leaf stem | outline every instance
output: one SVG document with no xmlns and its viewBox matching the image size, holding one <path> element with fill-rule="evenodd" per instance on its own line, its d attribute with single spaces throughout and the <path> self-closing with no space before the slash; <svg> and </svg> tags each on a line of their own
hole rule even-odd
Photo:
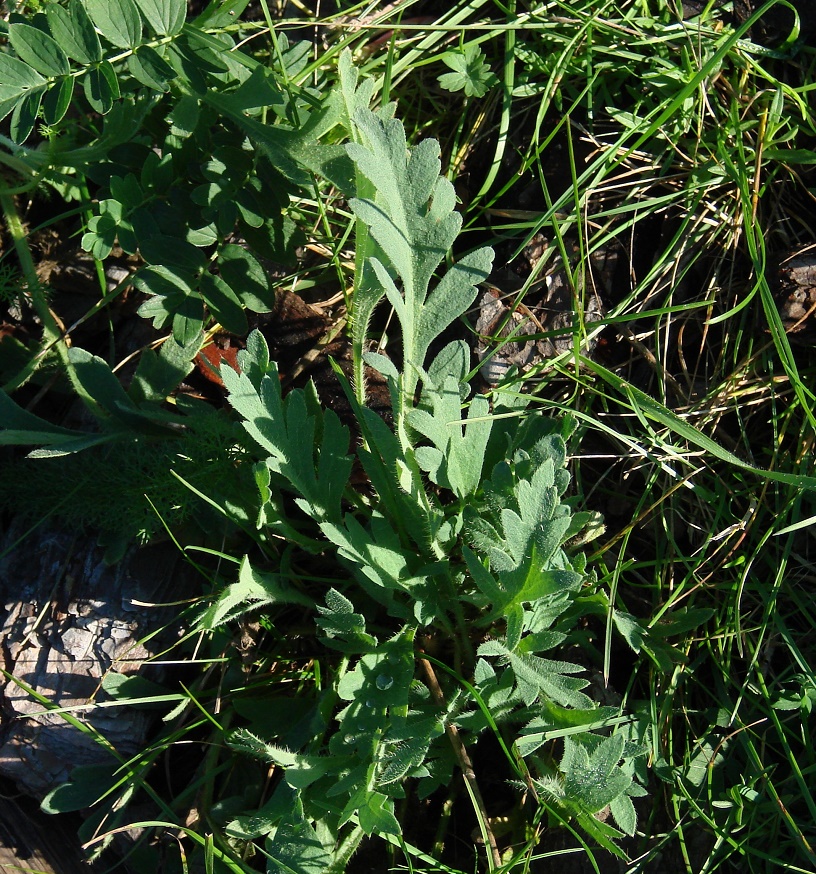
<svg viewBox="0 0 816 874">
<path fill-rule="evenodd" d="M 488 867 L 491 872 L 501 867 L 502 863 L 495 836 L 492 830 L 484 802 L 469 755 L 455 725 L 446 720 L 445 730 L 452 747 L 465 781 L 465 785 L 471 798 L 485 844 L 488 848 Z M 443 709 L 446 705 L 445 698 L 431 662 L 422 657 L 418 660 L 426 676 L 428 687 L 436 703 Z"/>
</svg>

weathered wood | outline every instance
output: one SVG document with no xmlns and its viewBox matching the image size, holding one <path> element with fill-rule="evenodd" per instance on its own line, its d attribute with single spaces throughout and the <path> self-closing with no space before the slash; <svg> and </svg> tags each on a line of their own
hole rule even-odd
<svg viewBox="0 0 816 874">
<path fill-rule="evenodd" d="M 778 285 L 779 312 L 790 342 L 801 345 L 812 345 L 816 339 L 816 269 L 816 246 L 811 245 L 791 253 L 780 263 L 777 277 Z"/>
<path fill-rule="evenodd" d="M 40 811 L 36 802 L 15 792 L 13 785 L 4 781 L 0 788 L 0 874 L 16 874 L 29 870 L 50 874 L 88 874 L 95 869 L 85 862 L 77 845 L 76 834 L 80 822 L 79 817 L 71 816 L 57 817 L 49 816 Z"/>
<path fill-rule="evenodd" d="M 14 782 L 19 790 L 37 799 L 67 780 L 75 765 L 114 763 L 111 747 L 121 756 L 131 756 L 144 746 L 153 718 L 149 711 L 125 707 L 94 707 L 107 697 L 100 684 L 106 673 L 141 674 L 162 681 L 160 670 L 147 665 L 152 654 L 164 650 L 180 632 L 174 625 L 177 607 L 145 606 L 184 598 L 196 577 L 171 543 L 130 549 L 119 564 L 110 567 L 103 562 L 103 550 L 87 535 L 42 528 L 18 543 L 24 531 L 14 524 L 0 540 L 0 651 L 7 676 L 0 699 L 0 775 Z M 39 845 L 31 834 L 14 832 L 16 820 L 10 814 L 6 826 L 8 847 L 23 845 L 44 855 L 47 841 Z M 52 714 L 27 690 L 28 686 L 78 719 L 91 731 L 70 724 L 61 713 Z M 147 637 L 166 626 L 165 630 L 147 641 Z"/>
</svg>

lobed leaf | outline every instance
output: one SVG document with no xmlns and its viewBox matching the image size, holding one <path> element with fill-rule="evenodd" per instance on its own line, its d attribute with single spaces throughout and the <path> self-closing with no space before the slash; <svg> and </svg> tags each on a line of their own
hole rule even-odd
<svg viewBox="0 0 816 874">
<path fill-rule="evenodd" d="M 576 664 L 546 659 L 532 655 L 518 655 L 510 651 L 508 647 L 498 641 L 487 641 L 478 648 L 478 656 L 497 656 L 509 663 L 515 676 L 519 691 L 526 704 L 530 705 L 541 695 L 545 695 L 557 704 L 566 707 L 585 709 L 593 707 L 594 703 L 589 697 L 579 691 L 589 684 L 587 680 L 576 678 L 568 675 L 582 672 L 585 668 Z"/>
<path fill-rule="evenodd" d="M 270 312 L 274 304 L 274 293 L 265 270 L 257 258 L 241 246 L 234 244 L 227 244 L 219 252 L 217 263 L 220 274 L 246 308 L 257 313 Z"/>
<path fill-rule="evenodd" d="M 314 828 L 304 815 L 302 802 L 298 799 L 275 829 L 274 835 L 267 839 L 265 847 L 267 874 L 322 874 L 329 869 L 332 858 L 330 851 L 324 846 Z"/>
<path fill-rule="evenodd" d="M 476 295 L 475 285 L 486 277 L 492 263 L 492 250 L 484 249 L 467 257 L 444 276 L 436 293 L 428 296 L 431 279 L 454 241 L 461 226 L 461 217 L 454 211 L 455 195 L 451 183 L 440 175 L 439 143 L 429 138 L 408 151 L 403 126 L 399 121 L 378 116 L 367 109 L 357 108 L 353 121 L 359 131 L 361 142 L 348 144 L 346 148 L 358 171 L 375 193 L 374 197 L 352 199 L 350 203 L 358 220 L 364 223 L 389 263 L 377 257 L 370 261 L 381 288 L 396 311 L 402 330 L 405 371 L 403 375 L 405 394 L 411 397 L 416 386 L 418 369 L 422 367 L 427 350 L 434 338 L 469 307 Z M 379 296 L 372 290 L 366 290 L 366 299 L 376 300 Z M 392 273 L 401 280 L 402 290 L 398 290 Z"/>
<path fill-rule="evenodd" d="M 299 604 L 305 606 L 312 606 L 314 601 L 296 589 L 279 574 L 260 572 L 252 567 L 247 556 L 243 556 L 237 581 L 227 586 L 212 605 L 199 619 L 199 627 L 212 630 L 252 610 L 275 604 Z"/>
<path fill-rule="evenodd" d="M 268 362 L 268 350 L 260 337 L 251 335 L 252 342 L 241 360 L 259 380 L 256 386 L 244 372 L 239 375 L 230 367 L 223 368 L 221 374 L 229 393 L 230 404 L 244 417 L 244 428 L 268 453 L 267 466 L 274 472 L 284 477 L 316 520 L 341 519 L 341 499 L 351 472 L 352 460 L 348 455 L 349 433 L 332 410 L 323 411 L 316 405 L 308 403 L 305 391 L 295 390 L 283 400 L 276 367 Z M 260 357 L 253 369 L 251 350 Z"/>
<path fill-rule="evenodd" d="M 485 397 L 476 397 L 471 404 L 466 422 L 462 422 L 461 396 L 459 382 L 452 376 L 447 376 L 443 385 L 428 393 L 431 409 L 414 409 L 407 411 L 406 420 L 412 428 L 433 442 L 433 448 L 421 447 L 416 450 L 418 461 L 434 483 L 450 489 L 458 498 L 463 499 L 475 494 L 481 483 L 482 465 L 493 421 L 488 417 L 489 405 Z"/>
<path fill-rule="evenodd" d="M 564 773 L 564 793 L 569 799 L 579 803 L 588 812 L 595 813 L 601 810 L 625 792 L 633 780 L 618 765 L 623 755 L 625 739 L 620 732 L 600 740 L 595 749 L 591 752 L 582 744 L 568 736 L 564 738 L 564 755 L 561 762 L 561 769 Z"/>
</svg>

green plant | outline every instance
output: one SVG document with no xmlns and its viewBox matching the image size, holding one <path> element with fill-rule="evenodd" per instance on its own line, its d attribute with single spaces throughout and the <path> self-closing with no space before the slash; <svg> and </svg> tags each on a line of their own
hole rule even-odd
<svg viewBox="0 0 816 874">
<path fill-rule="evenodd" d="M 28 285 L 28 298 L 45 328 L 40 351 L 4 386 L 8 392 L 27 382 L 54 346 L 77 394 L 103 419 L 106 414 L 77 373 L 77 364 L 46 305 L 13 196 L 50 185 L 68 199 L 81 201 L 85 221 L 81 244 L 102 266 L 116 245 L 126 253 L 139 253 L 146 265 L 110 293 L 102 287 L 99 301 L 74 327 L 111 305 L 131 283 L 148 297 L 140 310 L 158 328 L 171 327 L 175 347 L 157 360 L 151 352 L 142 356 L 137 384 L 164 399 L 205 342 L 205 327 L 217 324 L 238 335 L 247 331 L 246 310 L 262 314 L 272 307 L 274 294 L 260 258 L 290 263 L 299 238 L 293 219 L 285 214 L 291 195 L 310 180 L 291 155 L 313 139 L 316 118 L 325 112 L 311 90 L 297 87 L 291 79 L 303 67 L 303 52 L 278 39 L 277 66 L 265 66 L 237 49 L 229 32 L 247 2 L 211 3 L 195 22 L 185 23 L 186 5 L 182 0 L 162 3 L 128 0 L 112 3 L 75 0 L 65 7 L 51 1 L 32 19 L 13 17 L 5 29 L 9 45 L 0 55 L 0 117 L 11 114 L 10 137 L 0 137 L 0 163 L 4 164 L 3 208 Z M 268 115 L 278 119 L 277 127 L 268 120 L 262 149 L 253 148 L 240 128 L 243 119 Z M 37 147 L 26 146 L 40 118 L 43 122 Z"/>
<path fill-rule="evenodd" d="M 469 352 L 461 340 L 447 344 L 425 365 L 431 344 L 474 302 L 477 283 L 487 275 L 493 255 L 484 248 L 461 258 L 432 284 L 432 279 L 460 227 L 450 183 L 439 175 L 438 145 L 429 139 L 407 150 L 401 123 L 359 108 L 353 116 L 358 142 L 346 147 L 372 196 L 351 201 L 378 249 L 369 266 L 400 320 L 403 367 L 379 354 L 362 355 L 388 378 L 393 400 L 395 430 L 358 402 L 348 387 L 364 440 L 356 455 L 371 484 L 371 494 L 348 491 L 347 483 L 353 464 L 348 431 L 308 388 L 282 396 L 277 371 L 260 334 L 251 334 L 246 352 L 239 353 L 240 373 L 221 368 L 231 403 L 263 455 L 255 470 L 261 493 L 260 531 L 313 553 L 336 552 L 352 579 L 314 597 L 314 621 L 324 646 L 341 654 L 331 660 L 331 687 L 322 693 L 311 732 L 294 748 L 268 742 L 245 728 L 231 733 L 229 745 L 281 768 L 283 780 L 263 811 L 236 819 L 227 833 L 246 842 L 263 838 L 271 870 L 342 870 L 363 835 L 402 836 L 394 808 L 412 777 L 420 798 L 449 783 L 454 765 L 461 769 L 486 842 L 490 871 L 504 864 L 467 749 L 482 731 L 494 731 L 505 753 L 510 774 L 539 802 L 530 809 L 531 825 L 548 809 L 556 818 L 574 818 L 598 843 L 615 853 L 621 831 L 594 816 L 608 806 L 620 830 L 633 835 L 637 821 L 631 797 L 643 793 L 646 746 L 636 722 L 615 707 L 600 707 L 584 690 L 583 666 L 556 656 L 572 640 L 578 618 L 609 609 L 583 558 L 566 547 L 588 524 L 591 514 L 574 511 L 567 500 L 566 443 L 574 426 L 528 409 L 523 396 L 469 397 Z M 422 641 L 432 636 L 451 655 L 446 662 L 424 654 Z M 560 757 L 551 747 L 559 738 L 563 746 Z M 283 509 L 294 499 L 297 515 Z"/>
<path fill-rule="evenodd" d="M 628 800 L 644 785 L 646 737 L 658 791 L 640 802 L 631 869 L 812 871 L 816 809 L 810 779 L 816 766 L 809 722 L 814 688 L 811 521 L 814 365 L 809 345 L 796 345 L 775 305 L 772 261 L 812 239 L 812 107 L 815 55 L 791 14 L 789 31 L 771 39 L 757 22 L 789 7 L 771 2 L 742 23 L 712 3 L 680 16 L 680 5 L 634 0 L 494 4 L 491 0 L 452 3 L 427 30 L 405 17 L 411 3 L 339 9 L 325 24 L 326 53 L 288 43 L 212 4 L 204 17 L 162 37 L 145 21 L 138 46 L 118 48 L 97 34 L 121 94 L 103 120 L 88 99 L 105 108 L 103 63 L 69 58 L 73 108 L 24 142 L 3 141 L 4 203 L 23 282 L 7 289 L 15 304 L 34 310 L 46 333 L 33 361 L 22 343 L 6 371 L 9 390 L 55 372 L 58 332 L 39 296 L 16 192 L 46 185 L 82 210 L 84 242 L 100 258 L 119 235 L 153 260 L 137 278 L 148 298 L 144 312 L 173 337 L 146 356 L 129 403 L 113 387 L 110 367 L 117 362 L 69 350 L 102 433 L 67 433 L 0 400 L 6 441 L 65 451 L 139 434 L 134 457 L 150 457 L 144 468 L 127 465 L 134 495 L 145 470 L 145 487 L 171 528 L 198 495 L 243 525 L 256 540 L 242 561 L 218 541 L 204 544 L 222 563 L 196 625 L 205 669 L 191 691 L 166 691 L 156 702 L 181 700 L 162 735 L 142 758 L 125 764 L 74 803 L 101 799 L 106 828 L 126 826 L 126 804 L 164 745 L 185 749 L 210 727 L 204 764 L 168 806 L 159 804 L 167 830 L 185 823 L 192 807 L 202 822 L 185 827 L 204 867 L 340 869 L 365 832 L 378 833 L 413 870 L 472 870 L 466 847 L 452 863 L 464 806 L 450 777 L 460 769 L 488 847 L 492 833 L 504 868 L 526 871 L 548 855 L 546 821 L 581 825 L 603 843 L 635 826 Z M 309 244 L 327 248 L 333 288 L 346 290 L 353 352 L 351 394 L 363 443 L 352 442 L 309 389 L 278 396 L 262 342 L 255 336 L 244 358 L 246 393 L 232 396 L 252 429 L 258 491 L 227 497 L 174 452 L 208 425 L 165 407 L 203 335 L 216 322 L 243 328 L 240 281 L 230 283 L 230 248 L 237 240 L 249 255 L 236 272 L 252 274 L 266 240 L 287 256 L 309 224 Z M 574 308 L 563 352 L 481 396 L 471 394 L 468 357 L 449 335 L 423 346 L 420 317 L 445 281 L 466 301 L 486 253 L 460 257 L 474 239 L 490 238 L 502 263 L 545 234 L 547 250 L 523 272 L 517 305 L 534 300 L 557 256 Z M 405 145 L 433 135 L 457 185 L 465 230 L 444 210 L 432 231 L 398 208 L 417 199 L 403 185 Z M 576 531 L 544 564 L 548 578 L 531 575 L 525 545 L 541 560 L 534 483 Z M 594 579 L 577 553 L 585 532 L 570 489 L 606 512 L 609 534 L 591 547 Z M 600 664 L 624 700 L 592 708 L 571 665 Z M 391 381 L 394 428 L 364 408 L 373 366 Z M 129 57 L 166 59 L 182 46 L 182 71 L 166 82 L 142 82 Z M 46 82 L 41 113 L 59 106 L 61 78 L 6 52 Z M 404 349 L 393 321 L 371 355 L 387 302 L 407 325 Z M 257 208 L 270 202 L 275 172 L 290 195 L 272 217 Z M 491 806 L 498 784 L 515 781 L 513 810 Z M 423 810 L 440 813 L 436 838 L 410 821 Z M 223 71 L 194 51 L 201 30 Z M 597 322 L 585 317 L 591 294 L 604 299 Z M 562 599 L 524 600 L 550 583 Z M 418 147 L 415 168 L 431 166 L 432 146 Z M 265 771 L 233 745 L 273 766 L 268 793 Z M 359 76 L 343 46 L 361 46 Z M 122 117 L 138 119 L 135 150 Z M 371 869 L 363 847 L 348 868 Z M 160 225 L 152 250 L 146 212 Z M 616 629 L 636 655 L 616 650 Z M 101 290 L 96 312 L 118 299 Z M 566 417 L 543 425 L 540 408 Z M 566 446 L 574 485 L 565 492 Z M 602 330 L 602 357 L 587 353 Z"/>
<path fill-rule="evenodd" d="M 504 863 L 467 749 L 485 730 L 495 733 L 505 753 L 507 773 L 538 801 L 526 815 L 532 836 L 546 810 L 557 819 L 575 818 L 594 839 L 615 853 L 621 832 L 594 816 L 608 806 L 622 831 L 633 834 L 643 752 L 635 722 L 587 696 L 583 665 L 556 656 L 572 643 L 577 618 L 609 608 L 582 558 L 565 547 L 591 520 L 567 501 L 566 444 L 574 425 L 547 419 L 514 394 L 469 397 L 469 347 L 459 339 L 439 348 L 441 335 L 472 305 L 494 257 L 486 247 L 466 254 L 438 273 L 462 227 L 452 184 L 440 172 L 439 145 L 427 139 L 410 149 L 391 106 L 371 113 L 372 84 L 360 80 L 347 52 L 340 57 L 338 85 L 328 97 L 294 83 L 304 56 L 279 38 L 276 64 L 268 68 L 236 49 L 225 31 L 242 4 L 211 5 L 196 23 L 185 24 L 182 3 L 72 1 L 67 8 L 51 2 L 36 22 L 12 20 L 0 66 L 7 76 L 2 107 L 12 118 L 2 163 L 23 182 L 4 196 L 6 215 L 28 282 L 28 294 L 47 328 L 40 351 L 6 387 L 10 392 L 32 378 L 49 348 L 56 345 L 71 384 L 100 423 L 94 434 L 69 430 L 25 411 L 2 393 L 3 442 L 41 445 L 36 455 L 60 456 L 122 439 L 161 442 L 157 468 L 170 467 L 198 492 L 196 474 L 171 461 L 180 427 L 190 442 L 197 431 L 219 433 L 217 415 L 195 404 L 170 413 L 162 406 L 199 352 L 208 324 L 245 334 L 247 310 L 269 309 L 273 293 L 258 256 L 285 260 L 298 237 L 286 211 L 291 196 L 309 184 L 308 169 L 348 192 L 356 224 L 355 281 L 350 303 L 354 385 L 345 385 L 364 438 L 353 459 L 348 431 L 309 388 L 284 395 L 261 334 L 254 332 L 239 357 L 241 373 L 221 368 L 230 403 L 266 456 L 254 467 L 261 498 L 243 502 L 257 513 L 257 540 L 266 551 L 282 536 L 287 553 L 320 556 L 333 549 L 352 579 L 317 594 L 285 586 L 277 575 L 242 561 L 239 577 L 199 620 L 210 633 L 250 610 L 294 603 L 308 607 L 326 653 L 332 685 L 317 698 L 313 733 L 289 750 L 238 729 L 228 742 L 284 768 L 284 778 L 264 809 L 237 819 L 226 833 L 243 842 L 265 837 L 272 871 L 285 865 L 343 867 L 364 835 L 401 836 L 394 807 L 410 777 L 425 798 L 462 769 L 493 869 Z M 88 183 L 96 187 L 94 203 L 86 201 L 82 246 L 102 264 L 117 246 L 147 262 L 129 281 L 147 297 L 139 313 L 170 334 L 158 355 L 146 350 L 126 391 L 104 359 L 67 344 L 48 314 L 12 194 L 47 183 L 68 197 L 85 198 Z M 400 328 L 401 365 L 368 349 L 369 321 L 383 297 L 394 308 Z M 390 385 L 394 430 L 366 408 L 366 367 L 377 368 Z M 466 48 L 466 94 L 491 84 L 477 56 Z M 425 654 L 422 641 L 435 635 L 453 652 L 447 661 Z M 354 463 L 362 465 L 372 493 L 347 486 Z M 105 120 L 83 131 L 73 112 L 89 107 Z M 41 147 L 25 147 L 41 111 L 45 125 Z M 86 319 L 115 300 L 124 284 L 102 295 Z M 353 141 L 345 147 L 331 141 L 334 128 Z M 165 487 L 155 478 L 148 488 L 156 499 Z M 154 475 L 137 463 L 135 480 Z M 602 788 L 589 779 L 602 771 Z M 58 793 L 47 803 L 61 810 Z"/>
</svg>

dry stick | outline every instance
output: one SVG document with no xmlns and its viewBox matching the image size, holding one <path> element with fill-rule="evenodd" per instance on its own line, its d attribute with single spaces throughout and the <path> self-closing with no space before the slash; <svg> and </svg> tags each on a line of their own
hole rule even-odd
<svg viewBox="0 0 816 874">
<path fill-rule="evenodd" d="M 502 863 L 495 836 L 493 832 L 472 764 L 464 744 L 455 725 L 446 721 L 445 730 L 454 752 L 471 795 L 477 807 L 494 866 L 500 867 Z M 428 660 L 420 657 L 419 661 L 426 675 L 429 689 L 435 701 L 439 706 L 444 708 L 446 704 L 444 696 L 432 665 Z"/>
</svg>

